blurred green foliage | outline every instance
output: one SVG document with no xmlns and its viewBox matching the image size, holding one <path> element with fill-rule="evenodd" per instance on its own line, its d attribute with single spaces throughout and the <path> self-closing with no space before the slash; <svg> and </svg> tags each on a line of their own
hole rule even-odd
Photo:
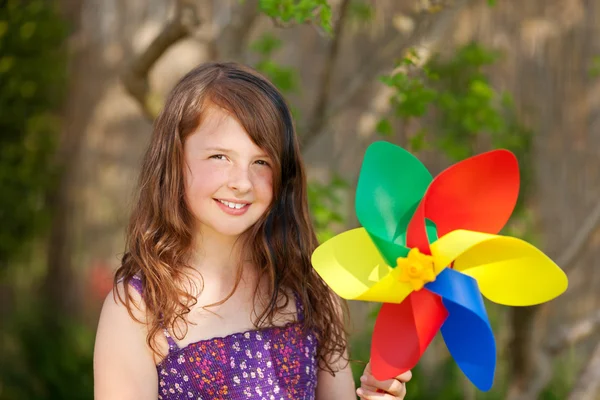
<svg viewBox="0 0 600 400">
<path fill-rule="evenodd" d="M 343 226 L 346 220 L 344 210 L 344 200 L 348 195 L 349 184 L 339 176 L 334 174 L 327 182 L 323 183 L 316 181 L 310 182 L 308 189 L 308 201 L 313 223 L 319 244 L 335 236 L 334 225 Z"/>
<path fill-rule="evenodd" d="M 332 32 L 332 14 L 331 7 L 327 0 L 259 0 L 259 7 L 261 11 L 273 19 L 279 24 L 283 24 L 292 22 L 299 23 L 313 23 L 324 31 L 329 34 Z"/>
<path fill-rule="evenodd" d="M 273 60 L 274 53 L 282 47 L 283 42 L 271 32 L 267 32 L 255 41 L 250 44 L 250 50 L 254 52 L 258 57 L 258 61 L 253 66 L 275 84 L 282 93 L 287 94 L 298 92 L 299 87 L 299 80 L 298 73 L 294 68 L 281 65 Z"/>
<path fill-rule="evenodd" d="M 56 183 L 57 169 L 51 164 L 60 129 L 59 120 L 55 112 L 60 106 L 64 93 L 66 74 L 66 57 L 65 40 L 67 32 L 65 23 L 58 15 L 53 2 L 38 0 L 31 1 L 9 0 L 0 9 L 0 186 L 2 190 L 0 201 L 0 268 L 4 269 L 11 258 L 21 253 L 30 242 L 47 224 L 49 217 L 45 204 L 47 191 Z"/>
<path fill-rule="evenodd" d="M 350 2 L 349 9 L 349 17 L 357 20 L 363 22 L 368 22 L 372 21 L 374 16 L 375 12 L 373 8 L 373 3 L 362 1 L 355 0 Z"/>
<path fill-rule="evenodd" d="M 64 316 L 55 314 L 50 321 L 43 311 L 44 307 L 43 300 L 24 299 L 4 328 L 0 337 L 0 346 L 3 360 L 0 364 L 0 400 L 28 399 L 33 400 L 48 400 L 67 399 L 80 400 L 93 399 L 93 352 L 94 332 L 79 321 L 67 320 Z"/>
<path fill-rule="evenodd" d="M 453 162 L 472 156 L 479 151 L 482 142 L 494 148 L 503 148 L 512 151 L 519 161 L 521 173 L 521 189 L 519 201 L 514 215 L 518 216 L 523 212 L 524 202 L 531 188 L 532 169 L 531 162 L 532 131 L 521 122 L 518 116 L 510 93 L 499 93 L 492 85 L 485 69 L 500 60 L 500 54 L 474 42 L 461 47 L 449 57 L 435 55 L 423 67 L 419 66 L 418 56 L 413 50 L 401 60 L 395 74 L 381 78 L 385 84 L 395 89 L 395 93 L 391 100 L 394 116 L 404 121 L 419 120 L 419 129 L 414 132 L 405 132 L 408 141 L 407 146 L 411 151 L 417 152 L 434 148 L 442 152 Z M 391 134 L 392 125 L 388 118 L 383 118 L 376 127 L 383 137 Z"/>
<path fill-rule="evenodd" d="M 600 76 L 600 55 L 595 55 L 597 56 L 594 56 L 591 62 L 588 73 L 592 78 L 596 78 L 596 77 Z"/>
<path fill-rule="evenodd" d="M 8 264 L 12 265 L 29 249 L 33 239 L 43 233 L 51 217 L 47 203 L 47 195 L 58 182 L 59 169 L 54 161 L 61 125 L 59 114 L 66 88 L 67 55 L 66 40 L 69 28 L 59 14 L 55 1 L 39 0 L 7 0 L 0 6 L 0 185 L 2 192 L 0 200 L 0 270 L 8 275 Z M 77 323 L 58 323 L 59 316 L 51 316 L 52 321 L 48 324 L 48 311 L 43 299 L 39 299 L 32 293 L 17 294 L 19 300 L 14 305 L 9 318 L 3 318 L 0 339 L 0 399 L 77 399 L 92 398 L 92 334 Z"/>
</svg>

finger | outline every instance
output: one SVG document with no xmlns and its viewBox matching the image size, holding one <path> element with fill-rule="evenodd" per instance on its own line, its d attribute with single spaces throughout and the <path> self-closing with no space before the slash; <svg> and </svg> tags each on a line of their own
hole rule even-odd
<svg viewBox="0 0 600 400">
<path fill-rule="evenodd" d="M 407 370 L 407 371 L 401 374 L 394 378 L 402 382 L 407 382 L 411 380 L 412 378 L 412 374 L 411 370 Z M 370 363 L 367 363 L 364 372 L 365 375 L 372 375 L 372 371 L 371 368 Z"/>
<path fill-rule="evenodd" d="M 374 386 L 367 383 L 369 381 L 368 378 L 373 376 L 371 375 L 365 370 L 365 373 L 360 377 L 361 387 L 369 391 L 373 391 L 373 392 L 377 391 L 377 387 Z"/>
<path fill-rule="evenodd" d="M 369 391 L 374 391 L 374 392 L 378 390 L 378 388 L 377 387 L 366 384 L 365 383 L 361 381 L 361 387 Z"/>
<path fill-rule="evenodd" d="M 397 400 L 398 398 L 391 395 L 387 393 L 379 393 L 372 391 L 366 390 L 362 387 L 357 389 L 357 394 L 361 399 L 366 400 Z M 404 397 L 400 397 L 401 400 Z"/>
<path fill-rule="evenodd" d="M 361 383 L 361 387 L 373 387 L 379 389 L 396 396 L 401 396 L 405 395 L 406 391 L 405 385 L 400 381 L 396 379 L 392 379 L 381 381 L 376 380 L 373 376 L 369 374 L 364 374 L 360 379 Z"/>
<path fill-rule="evenodd" d="M 409 370 L 397 376 L 395 379 L 405 383 L 411 380 L 412 376 L 412 372 Z"/>
</svg>

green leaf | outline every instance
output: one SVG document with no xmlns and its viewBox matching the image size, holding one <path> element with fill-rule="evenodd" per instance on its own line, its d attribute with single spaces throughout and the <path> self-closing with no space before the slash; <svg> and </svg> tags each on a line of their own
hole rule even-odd
<svg viewBox="0 0 600 400">
<path fill-rule="evenodd" d="M 340 211 L 349 189 L 348 183 L 337 174 L 333 174 L 329 181 L 324 183 L 314 181 L 309 183 L 308 188 L 308 198 L 310 213 L 318 239 L 320 243 L 332 237 L 333 233 L 332 227 L 337 224 L 342 225 L 345 221 L 345 217 Z"/>
<path fill-rule="evenodd" d="M 334 174 L 331 180 L 330 185 L 335 189 L 347 189 L 349 186 L 348 182 L 342 178 L 342 177 L 337 174 Z"/>
<path fill-rule="evenodd" d="M 589 76 L 594 78 L 600 76 L 600 56 L 596 55 L 598 56 L 594 56 L 590 67 L 588 72 Z"/>
<path fill-rule="evenodd" d="M 470 86 L 470 90 L 475 94 L 484 99 L 490 99 L 493 97 L 494 93 L 493 89 L 485 82 L 481 80 L 476 80 L 472 82 Z"/>
<path fill-rule="evenodd" d="M 414 152 L 418 152 L 427 149 L 428 145 L 426 139 L 426 128 L 422 128 L 411 136 L 408 141 L 410 150 Z"/>
<path fill-rule="evenodd" d="M 393 131 L 391 123 L 388 119 L 384 118 L 377 123 L 376 128 L 376 132 L 383 136 L 391 136 L 393 132 L 391 131 Z"/>
<path fill-rule="evenodd" d="M 296 92 L 299 86 L 298 83 L 298 75 L 296 69 L 281 66 L 273 61 L 269 60 L 265 60 L 260 62 L 256 65 L 256 69 L 263 73 L 284 93 L 291 93 Z"/>
<path fill-rule="evenodd" d="M 375 14 L 374 5 L 367 3 L 363 1 L 351 1 L 348 12 L 350 17 L 362 22 L 369 22 L 373 19 Z"/>
<path fill-rule="evenodd" d="M 273 18 L 282 22 L 286 22 L 294 21 L 298 23 L 314 22 L 328 33 L 332 33 L 332 14 L 331 7 L 326 0 L 259 0 L 259 9 L 268 16 Z"/>
<path fill-rule="evenodd" d="M 7 21 L 0 21 L 0 38 L 2 38 L 6 33 L 8 29 L 8 25 Z"/>
<path fill-rule="evenodd" d="M 20 35 L 23 40 L 28 40 L 34 35 L 36 28 L 36 24 L 33 22 L 27 22 L 21 26 L 20 31 Z"/>
<path fill-rule="evenodd" d="M 271 33 L 267 32 L 254 42 L 249 45 L 251 50 L 264 56 L 270 56 L 274 51 L 279 49 L 283 45 L 280 39 L 276 37 Z"/>
</svg>

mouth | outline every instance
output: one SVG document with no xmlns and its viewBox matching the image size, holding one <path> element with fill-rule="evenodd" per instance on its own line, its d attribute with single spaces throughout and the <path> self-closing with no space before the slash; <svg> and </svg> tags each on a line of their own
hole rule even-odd
<svg viewBox="0 0 600 400">
<path fill-rule="evenodd" d="M 214 199 L 221 207 L 223 209 L 226 211 L 231 211 L 229 212 L 236 213 L 243 212 L 248 209 L 248 208 L 251 204 L 252 203 L 240 202 L 235 202 L 226 200 L 218 199 Z"/>
</svg>

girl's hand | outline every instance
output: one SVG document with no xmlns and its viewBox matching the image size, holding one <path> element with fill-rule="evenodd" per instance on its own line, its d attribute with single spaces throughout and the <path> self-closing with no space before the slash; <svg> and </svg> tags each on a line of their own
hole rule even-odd
<svg viewBox="0 0 600 400">
<path fill-rule="evenodd" d="M 381 381 L 376 380 L 371 373 L 370 363 L 368 363 L 361 378 L 361 387 L 357 389 L 357 394 L 361 399 L 368 400 L 401 400 L 405 398 L 406 392 L 406 384 L 412 377 L 412 373 L 408 371 L 392 379 Z"/>
</svg>

